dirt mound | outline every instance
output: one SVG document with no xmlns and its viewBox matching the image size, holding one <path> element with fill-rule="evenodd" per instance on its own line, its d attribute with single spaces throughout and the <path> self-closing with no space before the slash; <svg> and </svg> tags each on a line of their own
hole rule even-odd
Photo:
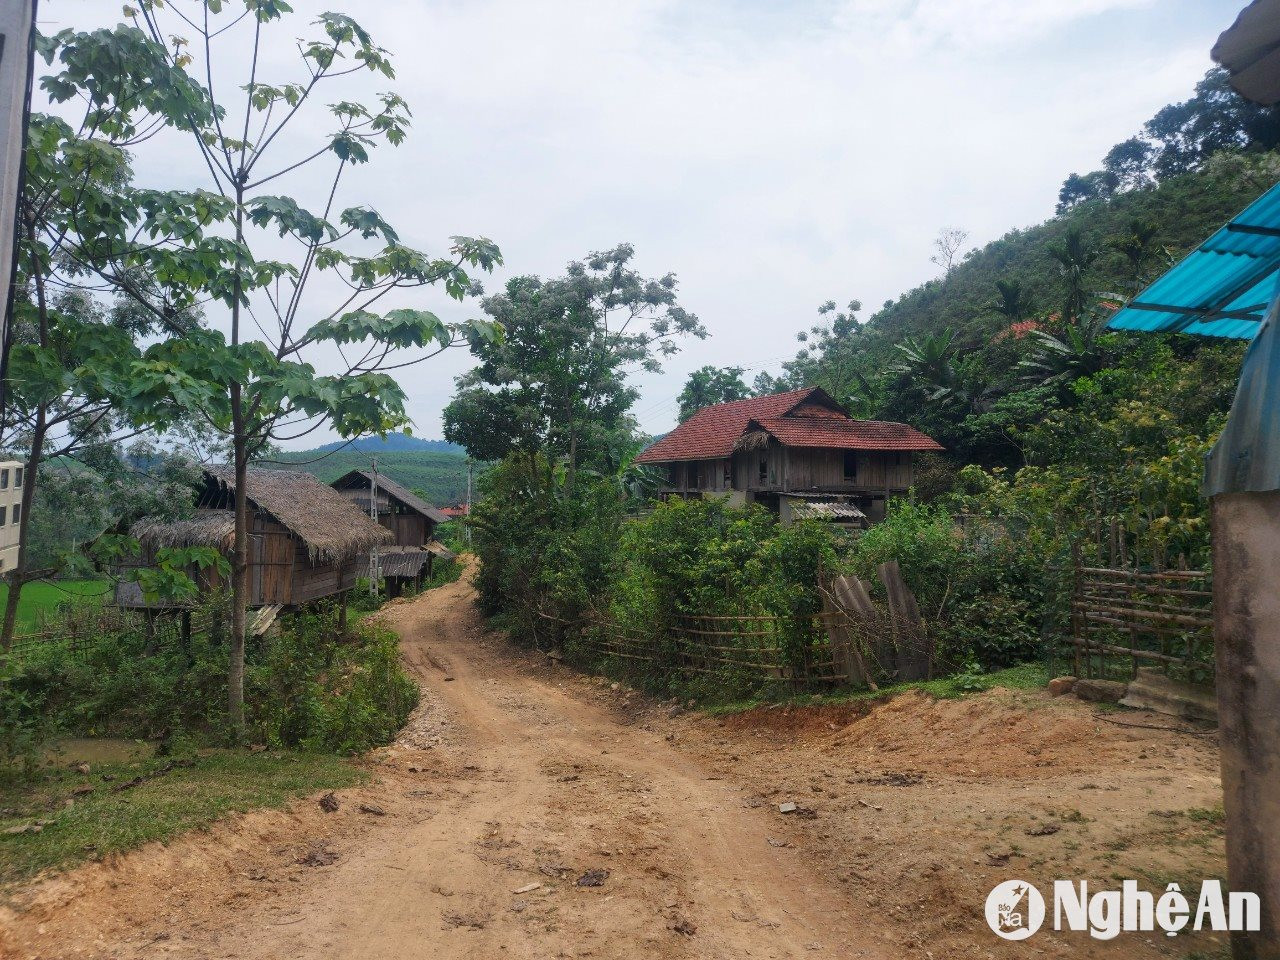
<svg viewBox="0 0 1280 960">
<path fill-rule="evenodd" d="M 786 705 L 774 705 L 755 708 L 722 717 L 722 723 L 726 729 L 740 731 L 761 731 L 782 734 L 791 740 L 831 737 L 832 731 L 840 730 L 868 715 L 880 701 L 867 700 L 852 703 L 808 706 Z"/>
<path fill-rule="evenodd" d="M 1052 701 L 1022 697 L 1015 701 L 1008 691 L 996 689 L 974 697 L 942 701 L 915 690 L 878 705 L 865 716 L 832 735 L 824 749 L 835 752 L 861 754 L 878 766 L 988 777 L 1038 777 L 1051 768 L 1056 772 L 1092 769 L 1127 756 L 1130 736 L 1106 724 L 1077 704 L 1059 704 Z"/>
<path fill-rule="evenodd" d="M 722 725 L 728 730 L 771 734 L 772 740 L 803 745 L 885 769 L 914 770 L 987 777 L 1038 777 L 1047 771 L 1074 772 L 1118 761 L 1129 755 L 1134 735 L 1101 721 L 1089 708 L 1072 700 L 1053 700 L 1039 694 L 1016 693 L 997 688 L 964 699 L 940 699 L 916 690 L 886 698 L 831 705 L 762 707 L 725 717 Z"/>
</svg>

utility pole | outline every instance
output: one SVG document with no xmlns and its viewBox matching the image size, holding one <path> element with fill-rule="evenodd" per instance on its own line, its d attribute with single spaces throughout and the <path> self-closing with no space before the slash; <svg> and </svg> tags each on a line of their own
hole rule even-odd
<svg viewBox="0 0 1280 960">
<path fill-rule="evenodd" d="M 370 595 L 375 598 L 379 595 L 379 585 L 381 577 L 379 549 L 376 544 L 370 548 L 368 575 Z M 371 519 L 376 524 L 379 518 L 378 501 L 379 490 L 377 460 L 376 455 L 372 460 L 372 475 L 370 493 L 369 515 Z"/>
<path fill-rule="evenodd" d="M 473 459 L 468 457 L 466 462 L 467 466 L 467 484 L 466 507 L 466 518 L 469 518 L 472 505 L 473 465 Z M 465 534 L 468 547 L 469 549 L 471 545 L 471 531 L 470 526 L 464 523 Z"/>
<path fill-rule="evenodd" d="M 0 419 L 4 414 L 7 403 L 6 384 L 10 321 L 15 293 L 13 284 L 18 258 L 18 213 L 34 63 L 34 43 L 36 0 L 0 0 Z"/>
</svg>

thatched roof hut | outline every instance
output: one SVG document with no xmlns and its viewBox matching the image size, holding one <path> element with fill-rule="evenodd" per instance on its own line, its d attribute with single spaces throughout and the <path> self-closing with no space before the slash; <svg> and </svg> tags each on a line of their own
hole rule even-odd
<svg viewBox="0 0 1280 960">
<path fill-rule="evenodd" d="M 295 605 L 342 593 L 354 587 L 363 559 L 373 548 L 393 543 L 392 532 L 369 518 L 355 504 L 311 475 L 293 471 L 250 468 L 245 493 L 249 514 L 250 606 Z M 234 542 L 234 509 L 237 495 L 232 467 L 206 467 L 193 518 L 176 521 L 140 520 L 129 531 L 142 545 L 141 565 L 150 566 L 158 549 L 209 545 L 230 556 Z M 126 606 L 149 606 L 134 585 L 124 582 L 117 592 L 117 601 Z M 192 572 L 203 587 L 212 590 L 222 586 L 214 569 Z"/>
<path fill-rule="evenodd" d="M 385 474 L 362 470 L 353 470 L 334 481 L 333 487 L 345 493 L 364 509 L 368 509 L 371 491 L 375 482 L 379 492 L 380 510 L 384 499 L 396 503 L 405 509 L 418 514 L 436 524 L 447 522 L 449 518 L 437 508 Z"/>
<path fill-rule="evenodd" d="M 391 542 L 393 538 L 387 530 L 374 522 L 346 498 L 310 474 L 298 471 L 248 468 L 246 495 L 251 507 L 269 515 L 307 545 L 312 557 L 332 561 L 343 561 L 366 553 L 373 547 Z M 213 466 L 205 469 L 205 487 L 199 499 L 199 508 L 232 511 L 235 502 L 234 469 L 230 466 Z"/>
<path fill-rule="evenodd" d="M 434 539 L 436 528 L 450 519 L 447 515 L 386 475 L 364 470 L 352 470 L 335 481 L 333 485 L 337 492 L 364 512 L 375 514 L 378 523 L 392 531 L 396 546 L 421 551 Z"/>
</svg>

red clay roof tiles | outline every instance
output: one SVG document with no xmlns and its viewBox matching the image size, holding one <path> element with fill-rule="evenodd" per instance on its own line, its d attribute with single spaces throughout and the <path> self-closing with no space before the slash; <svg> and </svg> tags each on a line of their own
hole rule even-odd
<svg viewBox="0 0 1280 960">
<path fill-rule="evenodd" d="M 905 424 L 884 421 L 815 419 L 789 417 L 761 418 L 756 422 L 785 446 L 889 451 L 938 451 L 944 448 L 926 435 Z"/>
<path fill-rule="evenodd" d="M 731 457 L 736 442 L 753 421 L 787 446 L 872 450 L 939 450 L 944 449 L 929 437 L 903 424 L 878 421 L 853 420 L 831 408 L 838 407 L 821 388 L 807 388 L 778 394 L 721 404 L 705 408 L 641 453 L 636 462 L 649 463 Z"/>
</svg>

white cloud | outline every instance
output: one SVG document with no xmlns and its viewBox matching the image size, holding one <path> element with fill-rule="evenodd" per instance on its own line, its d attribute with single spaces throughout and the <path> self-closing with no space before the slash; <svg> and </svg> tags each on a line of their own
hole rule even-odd
<svg viewBox="0 0 1280 960">
<path fill-rule="evenodd" d="M 666 376 L 641 378 L 643 426 L 668 429 L 685 372 L 704 363 L 755 365 L 788 357 L 819 302 L 857 297 L 871 308 L 933 275 L 929 244 L 941 225 L 964 226 L 977 244 L 1050 215 L 1058 186 L 1067 172 L 1092 169 L 1109 146 L 1133 133 L 1160 105 L 1186 96 L 1208 64 L 1207 49 L 1239 4 L 1230 0 L 1054 0 L 817 0 L 779 5 L 762 0 L 562 2 L 381 0 L 376 5 L 294 0 L 303 17 L 323 7 L 349 8 L 396 57 L 398 89 L 414 108 L 414 131 L 400 150 L 380 150 L 369 167 L 346 178 L 344 202 L 376 205 L 412 244 L 438 251 L 451 233 L 486 234 L 501 244 L 509 266 L 488 287 L 515 273 L 554 274 L 570 259 L 624 240 L 636 244 L 642 270 L 679 273 L 684 304 L 700 315 L 714 336 L 669 362 Z M 421 434 L 438 435 L 438 416 L 468 358 L 459 354 L 416 370 L 404 380 Z M 155 153 L 137 158 L 141 175 L 169 181 L 188 168 L 158 141 Z M 97 3 L 49 0 L 41 15 L 88 24 L 103 13 Z M 294 51 L 286 43 L 271 50 L 270 78 L 284 79 Z M 475 310 L 432 293 L 423 303 L 454 319 Z M 290 189 L 313 196 L 320 185 L 304 174 Z M 366 92 L 389 84 L 359 81 Z"/>
<path fill-rule="evenodd" d="M 1123 10 L 1154 6 L 1155 0 L 849 0 L 837 16 L 837 23 L 848 29 L 865 29 L 885 35 L 896 44 L 904 46 L 943 45 L 959 49 L 1015 43 L 1045 37 L 1063 25 Z"/>
</svg>

